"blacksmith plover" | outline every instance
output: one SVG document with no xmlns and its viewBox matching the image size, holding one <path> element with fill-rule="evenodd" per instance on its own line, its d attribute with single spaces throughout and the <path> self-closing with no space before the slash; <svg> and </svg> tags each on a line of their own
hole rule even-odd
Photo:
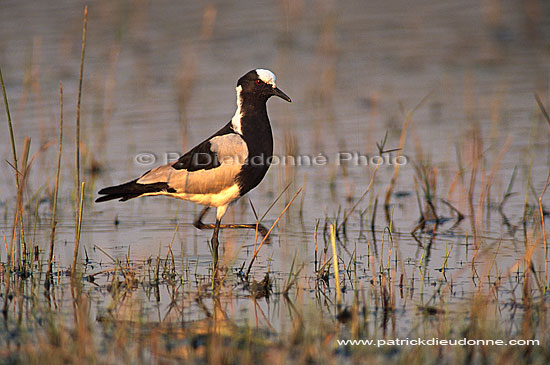
<svg viewBox="0 0 550 365">
<path fill-rule="evenodd" d="M 236 89 L 237 93 L 237 109 L 232 119 L 223 128 L 179 158 L 176 162 L 154 168 L 135 180 L 120 185 L 104 188 L 98 192 L 102 195 L 95 202 L 102 202 L 114 199 L 123 201 L 142 196 L 164 195 L 186 200 L 206 206 L 194 223 L 198 229 L 214 229 L 211 241 L 214 266 L 218 264 L 219 228 L 256 228 L 256 224 L 234 224 L 222 225 L 221 221 L 229 205 L 258 185 L 268 171 L 273 152 L 273 136 L 267 112 L 266 103 L 271 96 L 277 96 L 289 102 L 290 98 L 275 85 L 276 77 L 270 70 L 256 69 L 247 73 L 238 80 Z M 210 207 L 216 207 L 217 211 L 215 225 L 202 223 L 202 219 Z"/>
</svg>

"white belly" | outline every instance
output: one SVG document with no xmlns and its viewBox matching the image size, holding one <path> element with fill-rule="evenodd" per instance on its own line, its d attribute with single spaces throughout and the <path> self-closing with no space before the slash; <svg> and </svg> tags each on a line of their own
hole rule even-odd
<svg viewBox="0 0 550 365">
<path fill-rule="evenodd" d="M 235 184 L 217 193 L 203 194 L 175 193 L 163 192 L 159 192 L 144 194 L 143 196 L 163 195 L 185 200 L 193 202 L 197 204 L 213 207 L 219 207 L 228 205 L 239 197 L 239 188 L 237 184 Z"/>
</svg>

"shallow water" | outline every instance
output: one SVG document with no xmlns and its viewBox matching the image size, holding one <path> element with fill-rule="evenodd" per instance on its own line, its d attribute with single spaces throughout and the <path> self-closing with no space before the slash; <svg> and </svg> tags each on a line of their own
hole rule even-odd
<svg viewBox="0 0 550 365">
<path fill-rule="evenodd" d="M 338 165 L 338 153 L 378 154 L 376 146 L 388 132 L 386 149 L 398 148 L 404 118 L 418 105 L 409 122 L 403 152 L 409 163 L 401 166 L 390 208 L 393 218 L 393 247 L 388 266 L 388 241 L 383 203 L 395 166 L 380 165 L 372 190 L 351 215 L 346 225 L 346 236 L 339 235 L 339 252 L 345 266 L 357 249 L 357 285 L 366 288 L 380 266 L 396 268 L 395 281 L 402 274 L 415 290 L 397 299 L 398 332 L 406 333 L 419 305 L 434 304 L 429 298 L 452 281 L 449 303 L 461 305 L 477 289 L 469 268 L 474 251 L 468 200 L 473 132 L 479 127 L 484 157 L 472 199 L 477 202 L 488 178 L 490 182 L 490 209 L 476 211 L 482 231 L 477 232 L 483 248 L 476 262 L 479 272 L 504 273 L 524 254 L 523 214 L 526 192 L 533 207 L 544 186 L 549 167 L 549 129 L 533 99 L 536 91 L 549 106 L 548 90 L 550 37 L 550 4 L 541 1 L 539 16 L 531 27 L 519 3 L 504 0 L 497 15 L 473 1 L 392 1 L 383 3 L 358 1 L 262 2 L 102 2 L 90 4 L 82 105 L 81 135 L 86 196 L 81 246 L 88 259 L 87 273 L 113 266 L 108 257 L 97 246 L 116 259 L 125 260 L 127 255 L 137 265 L 172 250 L 178 269 L 207 277 L 211 263 L 208 241 L 211 233 L 198 231 L 191 224 L 199 210 L 190 203 L 160 197 L 94 204 L 98 188 L 130 180 L 195 145 L 224 125 L 235 113 L 235 80 L 250 69 L 267 67 L 276 73 L 278 86 L 294 100 L 289 104 L 273 99 L 268 102 L 277 155 L 327 156 L 329 163 L 323 166 L 273 166 L 262 184 L 231 208 L 224 222 L 255 222 L 249 199 L 261 216 L 289 181 L 292 187 L 268 214 L 264 223 L 270 227 L 296 190 L 303 186 L 303 191 L 273 232 L 273 244 L 262 248 L 252 274 L 259 281 L 268 269 L 275 279 L 274 292 L 281 291 L 293 261 L 304 264 L 294 295 L 301 302 L 321 303 L 314 289 L 314 229 L 319 221 L 319 246 L 326 244 L 326 224 L 341 219 L 364 193 L 375 166 Z M 70 266 L 74 237 L 74 136 L 83 2 L 11 1 L 0 4 L 0 63 L 6 84 L 19 148 L 25 135 L 32 138 L 31 155 L 43 144 L 58 137 L 58 83 L 63 81 L 65 109 L 64 150 L 56 258 L 60 268 Z M 54 185 L 57 143 L 37 156 L 32 169 L 26 198 L 30 206 L 39 206 L 39 223 L 27 218 L 32 244 L 47 251 L 50 222 L 49 201 L 32 200 L 35 193 L 44 198 Z M 424 163 L 437 169 L 436 207 L 441 217 L 452 218 L 436 232 L 419 237 L 423 247 L 409 234 L 419 222 L 414 166 Z M 275 301 L 252 301 L 235 277 L 233 294 L 224 299 L 234 319 L 253 322 L 256 303 L 266 314 L 267 319 L 276 330 L 286 327 L 285 306 Z M 223 232 L 224 264 L 235 270 L 251 257 L 255 232 Z M 0 170 L 0 200 L 6 212 L 0 228 L 8 233 L 15 199 L 12 169 L 5 163 Z M 159 303 L 144 295 L 142 305 L 159 307 L 149 315 L 153 321 L 168 314 L 169 294 L 161 292 Z M 511 195 L 502 211 L 518 230 L 511 235 L 497 209 L 505 194 L 514 169 L 518 168 Z M 455 215 L 439 198 L 445 199 L 467 217 L 453 229 Z M 186 320 L 203 318 L 201 308 L 194 304 L 184 310 Z M 344 301 L 351 304 L 353 280 L 346 276 Z M 0 148 L 5 159 L 12 159 L 7 132 Z M 370 227 L 375 197 L 378 201 L 374 242 Z M 105 309 L 104 293 L 98 288 L 94 310 Z M 535 270 L 545 267 L 541 245 L 536 254 Z M 497 306 L 509 302 L 513 288 L 500 297 Z M 152 163 L 139 163 L 145 152 L 154 157 Z M 190 279 L 183 287 L 195 291 L 197 282 Z M 91 160 L 101 171 L 95 175 L 90 174 Z M 463 178 L 458 175 L 460 163 L 465 167 Z M 329 296 L 334 299 L 333 276 Z M 498 246 L 498 261 L 491 263 Z M 440 271 L 446 260 L 446 274 Z"/>
</svg>

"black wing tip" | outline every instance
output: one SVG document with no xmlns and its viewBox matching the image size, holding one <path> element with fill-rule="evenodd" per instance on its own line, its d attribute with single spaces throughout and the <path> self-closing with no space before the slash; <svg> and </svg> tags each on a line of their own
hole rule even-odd
<svg viewBox="0 0 550 365">
<path fill-rule="evenodd" d="M 167 183 L 140 184 L 135 180 L 120 185 L 108 187 L 99 190 L 98 194 L 103 195 L 95 200 L 96 203 L 99 203 L 116 199 L 120 201 L 126 201 L 140 196 L 147 193 L 151 193 L 163 191 L 174 192 L 176 191 L 169 187 Z"/>
<path fill-rule="evenodd" d="M 96 199 L 95 202 L 95 203 L 99 203 L 108 201 L 120 198 L 122 198 L 118 201 L 124 201 L 126 200 L 119 195 L 114 195 L 114 194 L 112 195 L 108 195 L 102 196 Z"/>
<path fill-rule="evenodd" d="M 109 194 L 106 190 L 110 188 L 103 188 L 97 192 L 99 193 L 97 194 L 104 195 Z"/>
<path fill-rule="evenodd" d="M 103 195 L 105 196 L 98 197 L 95 201 L 95 203 L 99 203 L 116 199 L 121 199 L 118 201 L 124 201 L 130 198 L 135 197 L 140 195 L 135 195 L 136 191 L 136 186 L 140 185 L 136 183 L 137 179 L 123 184 L 107 187 L 100 190 L 98 192 L 99 195 Z"/>
</svg>

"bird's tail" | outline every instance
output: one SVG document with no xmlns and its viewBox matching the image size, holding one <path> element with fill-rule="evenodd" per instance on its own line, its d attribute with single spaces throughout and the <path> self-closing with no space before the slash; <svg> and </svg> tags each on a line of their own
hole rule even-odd
<svg viewBox="0 0 550 365">
<path fill-rule="evenodd" d="M 141 184 L 137 183 L 138 179 L 122 184 L 101 189 L 98 193 L 102 196 L 95 200 L 96 203 L 103 202 L 115 199 L 120 199 L 120 201 L 124 201 L 150 193 L 154 193 L 171 190 L 166 182 L 160 182 L 149 184 Z"/>
</svg>

